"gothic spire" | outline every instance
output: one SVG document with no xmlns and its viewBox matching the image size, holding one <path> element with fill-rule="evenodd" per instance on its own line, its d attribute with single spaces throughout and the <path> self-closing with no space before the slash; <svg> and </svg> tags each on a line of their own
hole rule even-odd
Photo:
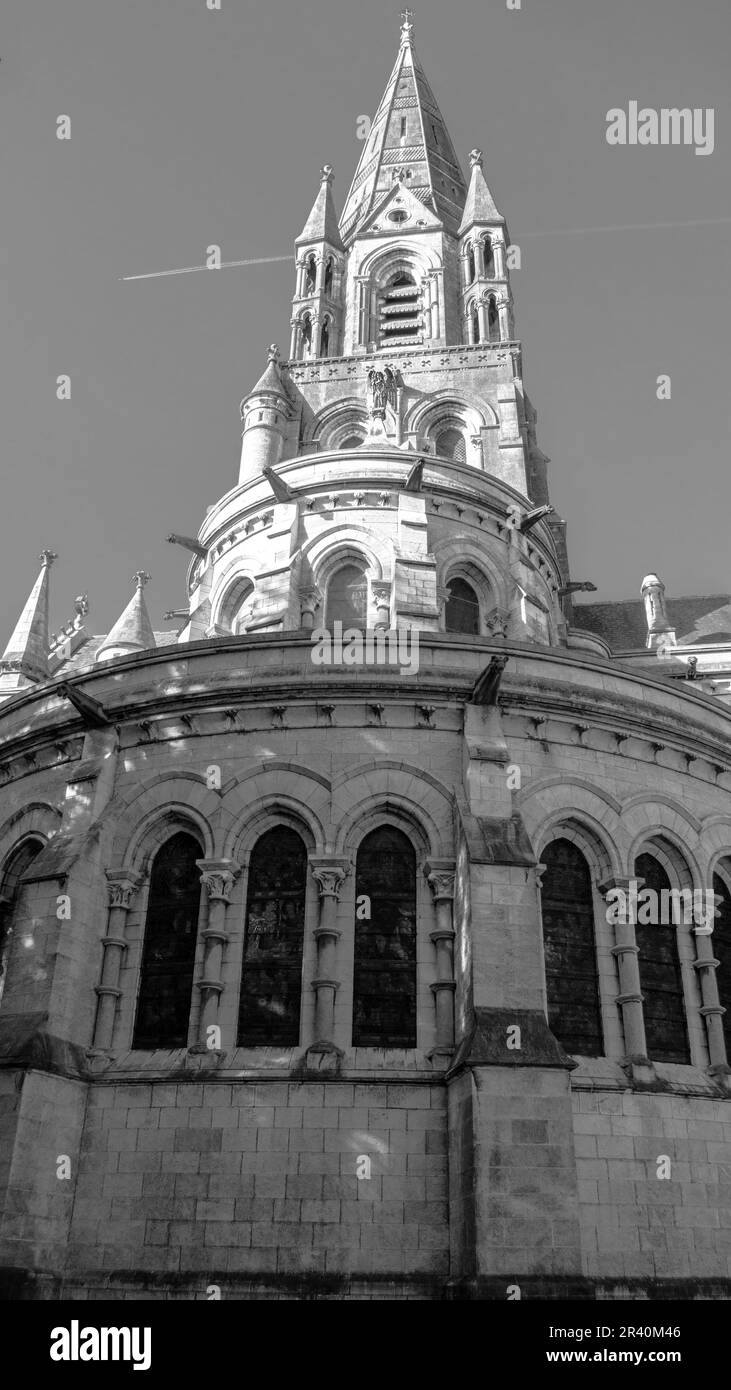
<svg viewBox="0 0 731 1390">
<path fill-rule="evenodd" d="M 504 219 L 497 209 L 482 170 L 483 158 L 481 149 L 470 150 L 471 178 L 459 231 L 460 237 L 474 226 L 482 226 L 488 224 L 503 223 Z"/>
<path fill-rule="evenodd" d="M 22 687 L 28 683 L 42 683 L 50 678 L 48 659 L 49 641 L 49 570 L 57 555 L 49 550 L 43 550 L 40 555 L 41 569 L 0 662 L 0 682 L 5 689 Z"/>
<path fill-rule="evenodd" d="M 326 243 L 336 250 L 343 250 L 332 193 L 333 171 L 332 166 L 325 164 L 321 171 L 321 183 L 319 191 L 302 232 L 295 242 L 296 247 L 321 243 Z"/>
<path fill-rule="evenodd" d="M 397 58 L 362 153 L 340 222 L 340 230 L 344 243 L 352 242 L 361 223 L 391 189 L 400 169 L 406 187 L 439 216 L 448 232 L 456 235 L 466 195 L 465 181 L 444 121 L 413 47 L 412 11 L 406 10 L 402 12 L 401 40 Z"/>
<path fill-rule="evenodd" d="M 144 597 L 143 590 L 150 578 L 149 574 L 141 570 L 132 577 L 136 587 L 134 595 L 106 638 L 98 649 L 96 656 L 97 661 L 134 654 L 135 652 L 148 650 L 157 646 Z"/>
</svg>

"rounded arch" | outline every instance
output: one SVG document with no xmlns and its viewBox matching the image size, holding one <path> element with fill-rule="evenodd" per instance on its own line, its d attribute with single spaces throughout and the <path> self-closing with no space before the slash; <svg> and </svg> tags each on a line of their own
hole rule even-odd
<svg viewBox="0 0 731 1390">
<path fill-rule="evenodd" d="M 234 634 L 241 631 L 251 613 L 256 591 L 255 583 L 248 573 L 240 572 L 233 577 L 226 576 L 212 604 L 211 617 L 212 626 L 223 627 Z"/>
<path fill-rule="evenodd" d="M 582 853 L 588 865 L 594 884 L 602 883 L 613 876 L 613 862 L 609 847 L 601 833 L 601 827 L 587 819 L 565 814 L 558 813 L 546 821 L 535 844 L 536 853 L 540 861 L 548 846 L 555 841 L 562 839 L 569 841 Z"/>
<path fill-rule="evenodd" d="M 489 549 L 480 547 L 468 536 L 459 535 L 452 538 L 438 541 L 433 547 L 437 565 L 437 585 L 444 592 L 453 578 L 460 577 L 468 581 L 477 592 L 483 616 L 496 606 L 507 609 L 510 605 L 504 569 L 490 553 Z"/>
<path fill-rule="evenodd" d="M 332 813 L 335 835 L 336 853 L 352 852 L 359 833 L 356 827 L 367 824 L 371 818 L 390 813 L 403 818 L 419 836 L 425 857 L 449 858 L 453 853 L 452 798 L 448 789 L 417 767 L 404 763 L 380 761 L 359 766 L 333 784 Z"/>
<path fill-rule="evenodd" d="M 44 844 L 51 839 L 60 827 L 62 819 L 62 812 L 58 807 L 46 802 L 31 802 L 15 811 L 7 817 L 0 827 L 0 866 L 24 840 L 32 836 L 40 839 Z"/>
<path fill-rule="evenodd" d="M 622 813 L 626 815 L 637 807 L 642 806 L 650 806 L 655 807 L 659 805 L 666 806 L 675 814 L 680 814 L 685 822 L 697 834 L 701 831 L 702 821 L 698 819 L 678 800 L 666 793 L 653 791 L 649 793 L 645 792 L 634 793 L 624 799 L 622 803 Z"/>
<path fill-rule="evenodd" d="M 652 856 L 663 868 L 672 888 L 677 889 L 692 889 L 701 886 L 702 880 L 698 864 L 686 845 L 676 839 L 664 828 L 647 829 L 638 834 L 630 849 L 629 872 L 633 875 L 636 861 L 643 853 Z"/>
<path fill-rule="evenodd" d="M 343 441 L 354 432 L 365 437 L 368 421 L 368 414 L 365 404 L 345 397 L 329 404 L 314 416 L 305 432 L 305 442 L 317 445 L 321 451 L 333 451 L 343 447 Z"/>
<path fill-rule="evenodd" d="M 277 826 L 284 825 L 295 831 L 302 839 L 309 854 L 324 853 L 324 839 L 318 818 L 312 814 L 308 807 L 292 797 L 273 794 L 259 799 L 247 808 L 246 819 L 244 823 L 239 819 L 227 838 L 225 857 L 231 857 L 237 864 L 247 865 L 253 850 L 260 839 Z"/>
<path fill-rule="evenodd" d="M 405 426 L 406 430 L 424 435 L 428 435 L 444 421 L 452 419 L 461 421 L 468 435 L 478 434 L 482 428 L 499 427 L 499 420 L 492 407 L 487 401 L 480 401 L 470 393 L 463 391 L 445 396 L 423 398 L 413 403 L 406 415 Z"/>
<path fill-rule="evenodd" d="M 350 557 L 366 562 L 370 577 L 373 581 L 389 582 L 393 579 L 394 559 L 393 545 L 389 539 L 368 527 L 356 524 L 336 525 L 311 538 L 302 548 L 303 569 L 309 567 L 313 582 L 324 593 L 333 570 Z"/>
<path fill-rule="evenodd" d="M 391 275 L 404 271 L 410 271 L 417 280 L 430 271 L 442 269 L 442 260 L 434 248 L 427 246 L 416 247 L 408 241 L 389 240 L 389 245 L 385 249 L 381 243 L 363 257 L 358 270 L 359 276 L 370 278 L 379 287 L 383 286 Z"/>
<path fill-rule="evenodd" d="M 610 794 L 594 786 L 586 779 L 557 774 L 516 792 L 516 804 L 520 811 L 529 836 L 538 854 L 554 833 L 555 827 L 570 824 L 571 832 L 585 837 L 586 850 L 602 881 L 610 877 L 620 877 L 626 873 L 627 853 L 627 837 L 620 818 L 620 805 Z"/>
<path fill-rule="evenodd" d="M 128 868 L 144 877 L 149 875 L 153 861 L 164 844 L 178 834 L 184 834 L 196 840 L 200 846 L 202 859 L 212 857 L 213 839 L 210 829 L 197 814 L 184 804 L 171 803 L 166 806 L 149 813 L 130 842 L 122 867 Z"/>
<path fill-rule="evenodd" d="M 424 823 L 408 804 L 400 804 L 400 798 L 390 798 L 384 802 L 377 800 L 369 806 L 361 806 L 360 813 L 353 823 L 343 844 L 343 852 L 355 860 L 362 844 L 374 832 L 384 826 L 390 826 L 402 832 L 410 842 L 415 852 L 417 865 L 426 861 L 433 852 L 430 847 L 430 839 Z"/>
<path fill-rule="evenodd" d="M 203 857 L 214 857 L 216 852 L 212 823 L 214 815 L 220 808 L 220 794 L 207 788 L 205 776 L 201 773 L 175 771 L 149 777 L 116 798 L 105 810 L 104 823 L 113 827 L 109 868 L 124 868 L 137 871 L 145 858 L 143 847 L 144 837 L 156 820 L 171 822 L 180 817 L 196 829 L 203 838 Z"/>
</svg>

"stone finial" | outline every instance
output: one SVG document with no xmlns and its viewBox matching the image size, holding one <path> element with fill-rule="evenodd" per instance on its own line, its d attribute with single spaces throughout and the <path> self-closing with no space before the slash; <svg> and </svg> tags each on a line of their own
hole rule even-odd
<svg viewBox="0 0 731 1390">
<path fill-rule="evenodd" d="M 412 41 L 414 28 L 413 21 L 413 11 L 407 8 L 401 12 L 402 25 L 401 26 L 401 47 Z"/>
<path fill-rule="evenodd" d="M 665 600 L 665 586 L 656 574 L 650 573 L 643 579 L 641 593 L 645 607 L 647 627 L 647 647 L 654 648 L 661 645 L 675 645 L 675 633 L 668 617 Z"/>
<path fill-rule="evenodd" d="M 330 185 L 333 181 L 333 166 L 329 164 L 324 164 L 321 169 L 321 182 Z"/>
<path fill-rule="evenodd" d="M 279 346 L 275 343 L 269 345 L 267 357 L 268 362 L 278 362 L 280 355 L 280 351 Z"/>
<path fill-rule="evenodd" d="M 470 168 L 478 167 L 482 170 L 483 162 L 483 153 L 481 149 L 477 148 L 473 148 L 469 153 Z"/>
<path fill-rule="evenodd" d="M 48 549 L 45 549 L 40 553 L 39 558 L 43 567 L 50 567 L 58 557 L 58 554 Z"/>
<path fill-rule="evenodd" d="M 88 614 L 90 605 L 87 593 L 76 596 L 74 601 L 75 615 L 79 625 L 84 617 Z"/>
<path fill-rule="evenodd" d="M 132 582 L 135 583 L 137 589 L 141 590 L 150 582 L 151 576 L 143 570 L 139 570 L 132 576 Z"/>
</svg>

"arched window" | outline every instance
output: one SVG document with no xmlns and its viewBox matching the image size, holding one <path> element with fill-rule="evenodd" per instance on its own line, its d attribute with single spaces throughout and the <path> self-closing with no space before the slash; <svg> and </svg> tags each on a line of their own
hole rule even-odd
<svg viewBox="0 0 731 1390">
<path fill-rule="evenodd" d="M 597 972 L 593 899 L 590 872 L 584 855 L 571 841 L 561 838 L 548 843 L 542 857 L 546 870 L 542 883 L 541 903 L 549 1027 L 567 1052 L 587 1056 L 600 1056 L 603 1052 L 603 1043 Z"/>
<path fill-rule="evenodd" d="M 356 908 L 354 964 L 353 1046 L 409 1048 L 416 1046 L 416 861 L 414 848 L 405 834 L 392 826 L 383 826 L 366 835 L 359 848 L 356 865 Z"/>
<path fill-rule="evenodd" d="M 134 1049 L 177 1048 L 187 1044 L 201 893 L 200 872 L 195 861 L 202 856 L 201 846 L 189 833 L 179 832 L 166 841 L 156 854 L 151 871 L 140 979 L 133 1043 Z"/>
<path fill-rule="evenodd" d="M 453 427 L 449 427 L 439 432 L 435 440 L 435 446 L 437 455 L 464 463 L 466 459 L 466 450 L 464 437 L 461 431 Z"/>
<path fill-rule="evenodd" d="M 255 597 L 255 590 L 253 582 L 245 577 L 241 577 L 231 585 L 220 608 L 217 620 L 217 626 L 227 629 L 233 634 L 241 634 L 245 632 L 252 615 Z"/>
<path fill-rule="evenodd" d="M 301 326 L 302 356 L 309 354 L 312 343 L 312 321 L 309 314 L 305 314 L 302 319 Z"/>
<path fill-rule="evenodd" d="M 331 297 L 332 291 L 334 265 L 332 256 L 326 260 L 323 287 L 325 295 Z"/>
<path fill-rule="evenodd" d="M 314 294 L 316 283 L 316 259 L 313 253 L 307 259 L 305 271 L 305 294 L 308 295 Z"/>
<path fill-rule="evenodd" d="M 473 302 L 470 309 L 471 342 L 477 345 L 480 341 L 480 326 L 479 311 L 477 305 Z"/>
<path fill-rule="evenodd" d="M 0 892 L 0 1001 L 1 1001 L 7 973 L 14 923 L 22 887 L 22 877 L 43 847 L 43 841 L 36 839 L 28 839 L 16 848 L 7 860 L 2 877 Z"/>
<path fill-rule="evenodd" d="M 356 435 L 351 435 L 342 441 L 340 448 L 343 449 L 352 449 L 359 448 L 363 442 L 361 437 Z"/>
<path fill-rule="evenodd" d="M 490 294 L 488 302 L 488 333 L 490 342 L 496 342 L 500 340 L 499 316 L 495 296 Z"/>
<path fill-rule="evenodd" d="M 448 597 L 445 609 L 445 631 L 470 635 L 478 635 L 480 630 L 480 614 L 478 598 L 472 586 L 461 577 L 454 577 L 448 585 Z"/>
<path fill-rule="evenodd" d="M 334 621 L 341 620 L 344 629 L 353 628 L 364 630 L 367 625 L 367 580 L 364 566 L 352 562 L 342 566 L 333 575 L 328 585 L 325 626 L 332 633 Z"/>
<path fill-rule="evenodd" d="M 280 824 L 261 836 L 252 853 L 249 870 L 243 968 L 239 1011 L 238 1046 L 290 1046 L 299 1045 L 307 862 L 306 848 L 299 834 L 289 827 Z"/>
<path fill-rule="evenodd" d="M 476 277 L 476 271 L 474 250 L 471 244 L 467 247 L 466 262 L 466 281 L 467 285 L 471 285 L 474 281 Z"/>
<path fill-rule="evenodd" d="M 328 357 L 330 334 L 330 319 L 326 316 L 323 321 L 321 330 L 320 347 L 320 357 Z"/>
<path fill-rule="evenodd" d="M 386 347 L 393 343 L 399 344 L 406 341 L 417 340 L 421 325 L 419 291 L 413 276 L 410 272 L 402 270 L 392 276 L 379 298 L 379 324 L 381 345 Z"/>
<path fill-rule="evenodd" d="M 682 978 L 677 947 L 677 924 L 642 924 L 639 920 L 635 927 L 646 1038 L 648 1054 L 651 1059 L 663 1062 L 689 1063 L 690 1059 L 685 1014 Z M 637 879 L 644 879 L 644 888 L 655 890 L 659 906 L 662 891 L 670 893 L 670 881 L 663 867 L 653 855 L 644 852 L 635 859 L 634 873 Z M 640 901 L 637 916 L 643 915 L 643 905 Z"/>
<path fill-rule="evenodd" d="M 493 279 L 495 274 L 494 255 L 491 242 L 488 236 L 483 243 L 483 250 L 485 269 L 485 276 L 489 279 Z"/>
<path fill-rule="evenodd" d="M 717 968 L 716 975 L 720 1003 L 727 1010 L 723 1017 L 723 1027 L 726 1044 L 727 1056 L 731 1058 L 731 894 L 725 877 L 714 873 L 712 884 L 714 893 L 722 900 L 716 904 L 718 915 L 713 918 L 713 933 L 711 937 L 713 952 L 719 963 Z M 730 867 L 727 862 L 726 869 Z"/>
</svg>

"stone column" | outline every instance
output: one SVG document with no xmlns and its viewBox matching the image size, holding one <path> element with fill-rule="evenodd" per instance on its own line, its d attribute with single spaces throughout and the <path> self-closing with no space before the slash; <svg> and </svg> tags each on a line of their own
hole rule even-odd
<svg viewBox="0 0 731 1390">
<path fill-rule="evenodd" d="M 300 590 L 299 597 L 300 603 L 301 625 L 302 629 L 313 630 L 315 623 L 315 614 L 321 602 L 321 595 L 318 589 L 310 587 Z"/>
<path fill-rule="evenodd" d="M 232 887 L 240 871 L 240 866 L 230 859 L 212 860 L 196 860 L 201 875 L 201 883 L 207 892 L 209 905 L 207 925 L 202 934 L 204 949 L 202 975 L 196 984 L 201 993 L 201 1002 L 198 1033 L 198 1047 L 202 1050 L 207 1049 L 207 1028 L 218 1023 L 220 997 L 223 991 L 222 970 L 223 949 L 229 938 L 225 928 L 225 920 Z"/>
<path fill-rule="evenodd" d="M 504 242 L 493 234 L 492 243 L 492 247 L 495 270 L 494 275 L 495 280 L 506 280 L 506 250 Z"/>
<path fill-rule="evenodd" d="M 296 317 L 291 319 L 290 360 L 296 360 L 298 347 L 298 321 Z"/>
<path fill-rule="evenodd" d="M 430 985 L 435 1000 L 436 1018 L 436 1045 L 434 1051 L 451 1053 L 454 1047 L 454 951 L 453 904 L 455 885 L 456 867 L 454 861 L 429 861 L 424 868 L 435 905 L 436 927 L 429 935 L 435 947 L 436 961 L 436 980 Z"/>
<path fill-rule="evenodd" d="M 372 596 L 377 609 L 376 628 L 390 629 L 390 609 L 391 585 L 387 583 L 375 582 L 372 586 Z"/>
<path fill-rule="evenodd" d="M 615 944 L 611 952 L 617 961 L 620 991 L 616 1000 L 621 1010 L 626 1054 L 628 1060 L 644 1065 L 648 1064 L 638 958 L 639 950 L 636 941 L 635 924 L 629 920 L 631 912 L 618 913 L 614 926 Z M 596 885 L 603 900 L 611 889 L 620 889 L 624 891 L 628 903 L 630 886 L 634 885 L 637 891 L 643 886 L 644 879 L 614 877 Z"/>
<path fill-rule="evenodd" d="M 480 335 L 480 341 L 484 343 L 489 341 L 488 306 L 488 302 L 480 298 L 478 302 L 478 312 Z"/>
<path fill-rule="evenodd" d="M 111 1048 L 118 1000 L 122 992 L 119 986 L 122 962 L 128 944 L 125 938 L 126 919 L 135 895 L 143 881 L 143 876 L 128 870 L 108 870 L 107 874 L 109 907 L 106 934 L 102 942 L 104 952 L 100 984 L 96 988 L 98 1006 L 92 1047 L 94 1051 L 107 1051 Z"/>
<path fill-rule="evenodd" d="M 509 300 L 505 297 L 501 297 L 496 301 L 496 305 L 498 312 L 498 316 L 500 335 L 500 341 L 508 341 L 511 339 L 510 310 Z"/>
<path fill-rule="evenodd" d="M 702 1003 L 700 1011 L 705 1021 L 711 1074 L 719 1073 L 724 1076 L 730 1076 L 723 1027 L 723 1016 L 726 1011 L 720 1002 L 716 972 L 720 963 L 714 954 L 711 934 L 695 933 L 696 951 L 696 958 L 693 965 L 698 974 Z"/>
<path fill-rule="evenodd" d="M 310 860 L 310 867 L 319 889 L 319 920 L 314 932 L 317 948 L 316 972 L 312 984 L 315 994 L 315 1047 L 334 1048 L 334 1002 L 339 983 L 336 977 L 336 945 L 341 934 L 336 924 L 339 895 L 349 869 L 349 862 L 343 859 L 319 858 Z"/>
</svg>

